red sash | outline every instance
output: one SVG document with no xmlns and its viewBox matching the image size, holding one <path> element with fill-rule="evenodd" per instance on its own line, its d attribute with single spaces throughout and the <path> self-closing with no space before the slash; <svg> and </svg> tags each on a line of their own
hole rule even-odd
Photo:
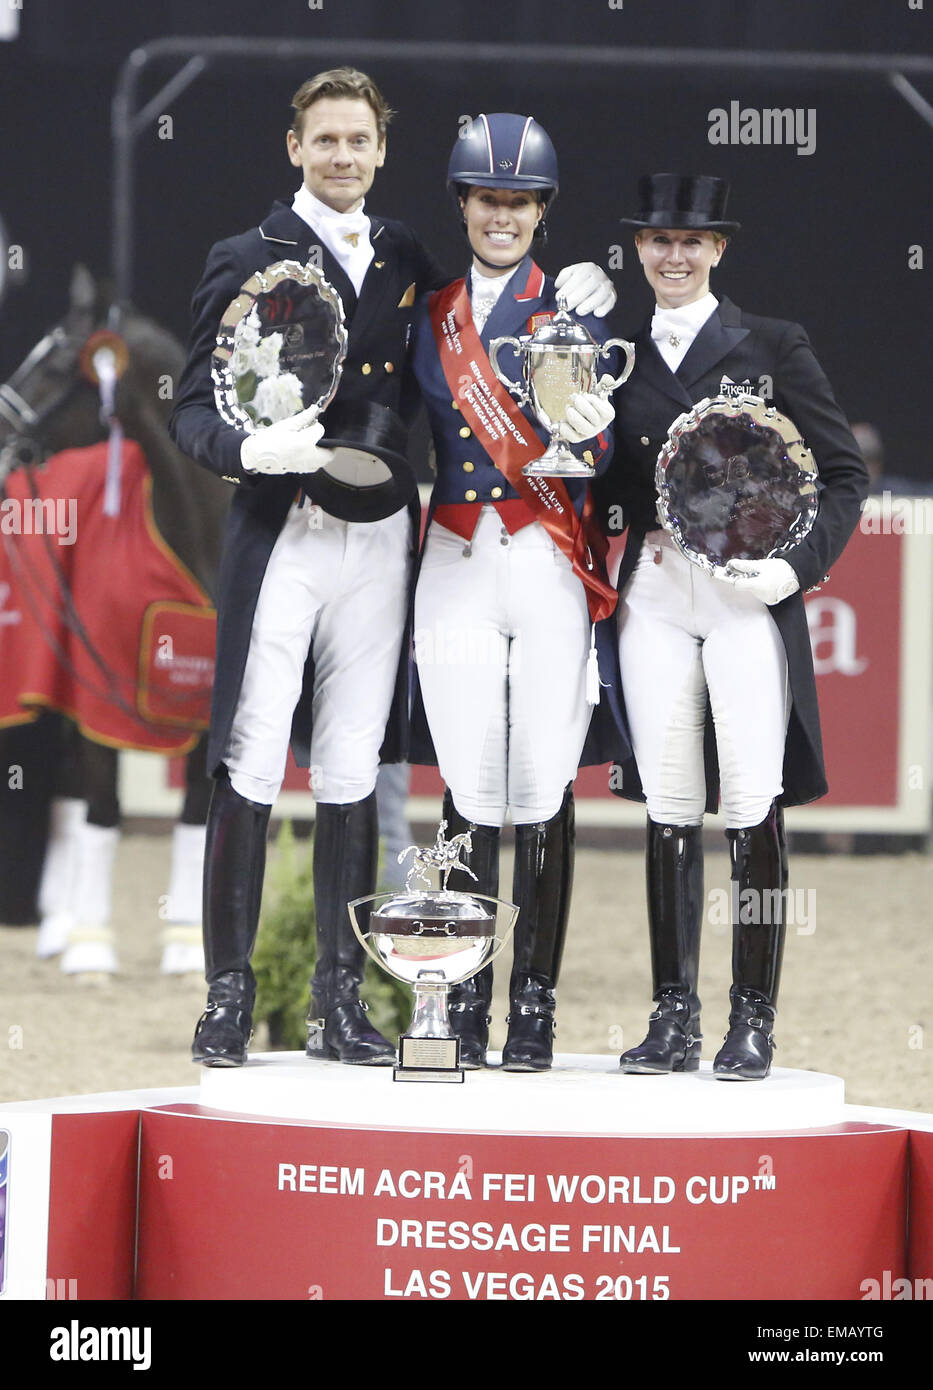
<svg viewBox="0 0 933 1390">
<path fill-rule="evenodd" d="M 496 378 L 473 322 L 465 281 L 461 279 L 432 295 L 429 303 L 432 325 L 444 375 L 454 400 L 458 402 L 463 416 L 495 464 L 533 512 L 571 565 L 585 587 L 591 622 L 607 618 L 615 609 L 618 595 L 606 578 L 604 559 L 607 547 L 594 524 L 593 502 L 587 491 L 582 520 L 577 514 L 562 480 L 523 476 L 522 468 L 546 450 L 520 409 Z"/>
</svg>

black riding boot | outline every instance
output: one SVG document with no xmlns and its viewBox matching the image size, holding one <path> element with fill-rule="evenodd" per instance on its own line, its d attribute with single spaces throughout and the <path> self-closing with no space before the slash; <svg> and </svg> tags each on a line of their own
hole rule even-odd
<svg viewBox="0 0 933 1390">
<path fill-rule="evenodd" d="M 785 936 L 785 892 L 788 880 L 786 846 L 782 809 L 774 802 L 763 822 L 752 828 L 727 831 L 732 859 L 733 903 L 733 983 L 730 993 L 731 1008 L 728 1032 L 712 1067 L 718 1079 L 743 1080 L 763 1079 L 769 1074 L 774 1047 L 773 1030 Z"/>
<path fill-rule="evenodd" d="M 448 998 L 448 1011 L 451 1028 L 460 1041 L 460 1065 L 465 1069 L 476 1069 L 485 1065 L 488 1042 L 493 980 L 493 966 L 489 965 L 465 982 L 451 987 Z M 494 898 L 498 897 L 500 827 L 486 826 L 465 820 L 456 809 L 452 795 L 447 788 L 443 803 L 443 816 L 447 823 L 447 838 L 467 831 L 471 833 L 472 850 L 460 856 L 476 876 L 476 882 L 459 869 L 449 875 L 448 886 L 451 890 L 480 893 Z"/>
<path fill-rule="evenodd" d="M 560 811 L 548 821 L 515 826 L 513 900 L 520 909 L 515 928 L 507 1038 L 502 1055 L 503 1069 L 510 1071 L 534 1071 L 550 1069 L 553 1049 L 555 994 L 569 913 L 573 874 L 575 837 L 573 787 L 567 787 Z"/>
<path fill-rule="evenodd" d="M 658 824 L 649 819 L 647 829 L 646 866 L 649 930 L 655 1010 L 650 1016 L 648 1033 L 642 1044 L 623 1053 L 619 1063 L 625 1073 L 652 1074 L 699 1069 L 701 1047 L 700 1006 L 697 989 L 703 905 L 703 863 L 702 826 L 675 826 Z"/>
<path fill-rule="evenodd" d="M 197 1026 L 192 1049 L 192 1060 L 210 1066 L 237 1066 L 245 1064 L 250 1039 L 256 984 L 250 960 L 258 928 L 265 865 L 266 843 L 271 806 L 241 798 L 226 778 L 215 783 L 207 819 L 204 869 L 203 934 L 208 995 L 207 1007 Z"/>
<path fill-rule="evenodd" d="M 366 1065 L 392 1065 L 395 1060 L 395 1047 L 369 1024 L 358 993 L 365 967 L 366 953 L 352 929 L 347 902 L 374 892 L 378 858 L 378 822 L 375 792 L 361 802 L 341 804 L 318 803 L 314 835 L 313 870 L 318 957 L 312 982 L 307 1055 Z"/>
</svg>

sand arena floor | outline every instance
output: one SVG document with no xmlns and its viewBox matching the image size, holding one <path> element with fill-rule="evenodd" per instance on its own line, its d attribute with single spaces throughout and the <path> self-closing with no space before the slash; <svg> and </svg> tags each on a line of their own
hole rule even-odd
<svg viewBox="0 0 933 1390">
<path fill-rule="evenodd" d="M 933 1111 L 933 858 L 927 855 L 863 856 L 797 854 L 791 858 L 791 889 L 796 891 L 796 921 L 789 928 L 776 1036 L 778 1064 L 842 1075 L 850 1103 Z M 56 961 L 39 961 L 35 955 L 36 928 L 0 928 L 0 1098 L 4 1101 L 129 1088 L 196 1084 L 199 1074 L 188 1058 L 192 1031 L 204 1002 L 203 982 L 160 976 L 158 898 L 167 891 L 171 837 L 163 833 L 129 833 L 117 852 L 115 916 L 122 973 L 104 987 L 90 987 L 62 974 Z M 614 1056 L 642 1039 L 650 1006 L 650 970 L 644 903 L 642 852 L 578 848 L 573 906 L 558 997 L 558 1049 Z M 713 1058 L 727 1021 L 731 930 L 719 911 L 728 881 L 727 855 L 719 850 L 707 856 L 706 881 L 709 909 L 702 950 L 700 992 L 704 1002 L 704 1058 Z M 498 973 L 491 1044 L 500 1047 L 505 1036 L 507 954 Z M 508 850 L 501 870 L 503 891 L 511 882 Z"/>
</svg>

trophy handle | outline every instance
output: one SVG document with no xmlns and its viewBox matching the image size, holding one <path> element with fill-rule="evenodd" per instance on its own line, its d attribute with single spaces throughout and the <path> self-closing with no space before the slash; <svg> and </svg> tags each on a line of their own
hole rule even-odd
<svg viewBox="0 0 933 1390">
<path fill-rule="evenodd" d="M 508 908 L 509 917 L 501 936 L 492 937 L 493 946 L 483 963 L 483 968 L 493 962 L 501 953 L 510 940 L 512 932 L 519 914 L 519 909 L 516 905 L 507 903 L 503 900 L 489 898 L 485 899 Z M 472 895 L 484 899 L 487 895 Z"/>
<path fill-rule="evenodd" d="M 483 963 L 483 968 L 490 964 L 501 954 L 508 942 L 511 933 L 507 932 L 503 937 L 493 937 L 493 948 Z"/>
<path fill-rule="evenodd" d="M 506 345 L 513 346 L 520 355 L 523 346 L 519 339 L 511 336 L 491 340 L 489 347 L 489 358 L 494 372 L 499 381 L 513 394 L 520 405 L 531 405 L 530 395 L 524 384 L 514 382 L 501 370 L 498 364 L 498 353 L 500 348 Z"/>
<path fill-rule="evenodd" d="M 621 348 L 626 358 L 626 362 L 621 374 L 607 386 L 597 385 L 596 393 L 600 395 L 608 395 L 627 381 L 635 365 L 635 351 L 634 344 L 626 340 L 618 339 L 611 339 L 601 346 L 598 356 L 603 357 L 613 348 Z"/>
<path fill-rule="evenodd" d="M 355 935 L 367 954 L 382 970 L 386 969 L 385 963 L 371 945 L 368 939 L 369 935 L 368 931 L 364 934 L 360 929 L 355 910 L 363 905 L 372 905 L 375 900 L 386 895 L 377 893 L 365 896 L 348 902 L 347 908 L 353 930 Z"/>
</svg>

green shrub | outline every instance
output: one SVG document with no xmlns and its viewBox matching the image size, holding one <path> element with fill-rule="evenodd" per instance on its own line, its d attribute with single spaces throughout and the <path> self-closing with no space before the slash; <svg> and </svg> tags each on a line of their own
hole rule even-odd
<svg viewBox="0 0 933 1390">
<path fill-rule="evenodd" d="M 289 821 L 282 824 L 269 864 L 265 883 L 260 929 L 252 963 L 257 979 L 257 996 L 254 1020 L 267 1023 L 271 1048 L 304 1051 L 307 1033 L 305 1022 L 309 1007 L 309 983 L 316 957 L 315 919 L 311 845 L 296 841 Z M 374 1027 L 394 1041 L 411 1019 L 412 991 L 368 960 L 361 994 L 369 1005 L 369 1017 Z"/>
</svg>

